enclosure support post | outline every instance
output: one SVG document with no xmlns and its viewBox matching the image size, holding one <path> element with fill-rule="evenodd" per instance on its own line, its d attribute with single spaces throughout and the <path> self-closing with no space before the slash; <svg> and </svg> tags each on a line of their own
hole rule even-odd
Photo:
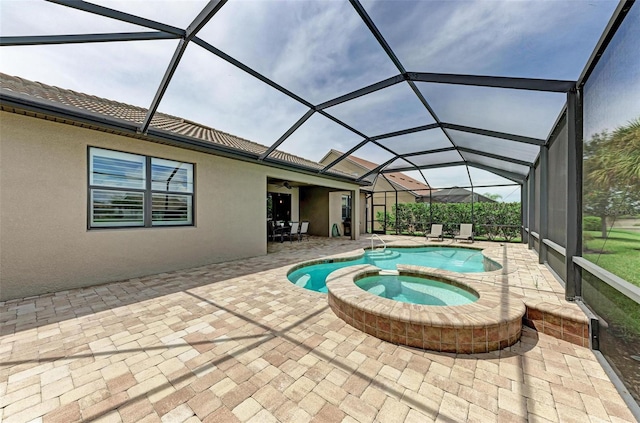
<svg viewBox="0 0 640 423">
<path fill-rule="evenodd" d="M 565 296 L 567 300 L 573 300 L 581 295 L 581 269 L 573 263 L 573 256 L 581 256 L 582 248 L 581 212 L 582 190 L 582 113 L 578 91 L 574 89 L 567 93 L 567 116 L 568 138 L 567 165 L 566 243 L 566 255 L 565 259 L 566 277 Z"/>
<path fill-rule="evenodd" d="M 543 240 L 547 238 L 548 212 L 548 155 L 549 149 L 547 145 L 541 147 L 540 154 L 540 195 L 539 193 L 540 202 L 538 212 L 540 213 L 539 242 L 538 257 L 539 255 L 539 263 L 541 264 L 545 263 L 546 259 L 547 248 L 543 241 Z"/>
<path fill-rule="evenodd" d="M 395 219 L 396 235 L 400 234 L 399 222 L 398 215 L 399 215 L 398 210 L 398 192 L 396 189 L 395 194 Z"/>
<path fill-rule="evenodd" d="M 528 244 L 529 236 L 528 205 L 528 179 L 523 182 L 521 186 L 521 208 L 522 230 L 522 242 Z"/>
<path fill-rule="evenodd" d="M 474 188 L 472 183 L 471 190 L 472 193 L 471 198 L 471 219 L 472 227 L 475 228 L 474 209 L 474 196 L 475 198 L 474 192 Z M 477 233 L 477 227 L 475 230 L 476 230 Z"/>
<path fill-rule="evenodd" d="M 384 191 L 384 206 L 383 225 L 383 232 L 386 236 L 387 230 L 388 228 L 387 227 L 389 216 L 388 217 L 387 204 L 387 193 L 388 192 Z"/>
<path fill-rule="evenodd" d="M 360 218 L 360 193 L 359 189 L 354 191 L 350 191 L 351 201 L 350 219 L 351 223 L 350 233 L 350 237 L 353 241 L 359 239 L 360 225 L 359 216 Z"/>
<path fill-rule="evenodd" d="M 531 167 L 529 175 L 529 184 L 528 191 L 529 197 L 528 206 L 528 221 L 529 227 L 528 248 L 531 249 L 533 248 L 534 238 L 532 234 L 533 228 L 532 228 L 535 221 L 535 206 L 536 208 L 535 199 L 535 167 Z"/>
<path fill-rule="evenodd" d="M 432 198 L 432 190 L 430 186 L 429 193 L 429 221 L 430 229 L 433 222 L 433 217 Z M 427 230 L 425 227 L 425 231 Z"/>
<path fill-rule="evenodd" d="M 371 230 L 371 234 L 373 234 L 375 229 L 375 222 L 374 217 L 375 219 L 374 212 L 374 206 L 375 202 L 374 193 L 372 192 L 370 196 L 371 200 L 370 214 Z"/>
</svg>

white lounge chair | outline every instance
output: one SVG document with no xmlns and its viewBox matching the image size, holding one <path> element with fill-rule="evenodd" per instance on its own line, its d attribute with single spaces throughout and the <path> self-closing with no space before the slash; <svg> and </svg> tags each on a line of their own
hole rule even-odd
<svg viewBox="0 0 640 423">
<path fill-rule="evenodd" d="M 431 227 L 431 232 L 427 234 L 426 235 L 427 240 L 431 238 L 435 238 L 438 239 L 443 240 L 443 236 L 442 231 L 443 225 L 441 224 L 432 224 Z"/>
<path fill-rule="evenodd" d="M 461 224 L 459 234 L 454 237 L 455 240 L 465 240 L 469 241 L 474 242 L 473 237 L 473 225 L 471 224 Z"/>
</svg>

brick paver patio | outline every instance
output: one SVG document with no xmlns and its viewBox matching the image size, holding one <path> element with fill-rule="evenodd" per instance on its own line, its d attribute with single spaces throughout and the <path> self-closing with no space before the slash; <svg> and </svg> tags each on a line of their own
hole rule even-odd
<svg viewBox="0 0 640 423">
<path fill-rule="evenodd" d="M 337 318 L 328 307 L 325 295 L 295 287 L 285 279 L 288 267 L 302 261 L 355 250 L 371 241 L 313 238 L 309 242 L 270 244 L 267 256 L 155 275 L 116 283 L 0 303 L 0 422 L 73 422 L 77 421 L 132 422 L 307 422 L 463 422 L 633 422 L 632 415 L 590 350 L 525 328 L 521 341 L 506 350 L 486 354 L 458 355 L 431 352 L 390 344 L 358 331 Z M 564 305 L 561 288 L 550 273 L 524 245 L 508 245 L 505 252 L 513 272 L 490 280 L 526 297 Z"/>
</svg>

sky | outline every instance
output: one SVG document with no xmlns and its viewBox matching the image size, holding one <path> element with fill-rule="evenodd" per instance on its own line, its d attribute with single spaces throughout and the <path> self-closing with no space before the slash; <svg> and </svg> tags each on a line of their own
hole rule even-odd
<svg viewBox="0 0 640 423">
<path fill-rule="evenodd" d="M 584 132 L 583 137 L 585 141 L 590 140 L 593 135 L 604 131 L 611 132 L 635 119 L 640 119 L 640 56 L 639 52 L 640 34 L 640 8 L 633 7 L 605 52 L 601 61 L 596 67 L 584 88 L 585 97 L 584 106 Z"/>
<path fill-rule="evenodd" d="M 618 2 L 565 0 L 549 1 L 361 1 L 363 5 L 407 71 L 577 80 Z M 229 0 L 197 36 L 315 105 L 398 74 L 399 73 L 348 1 Z M 309 109 L 192 43 L 187 48 L 158 109 L 268 146 L 275 142 Z M 0 72 L 148 108 L 178 43 L 174 40 L 111 43 L 20 47 L 1 47 Z M 419 83 L 415 84 L 441 121 L 541 138 L 547 137 L 567 98 L 560 94 L 441 84 Z M 0 7 L 1 36 L 126 32 L 146 29 L 39 0 L 1 0 Z M 325 110 L 368 137 L 435 122 L 406 82 L 387 88 Z M 316 112 L 308 121 L 281 145 L 279 149 L 317 162 L 332 148 L 345 152 L 364 139 Z M 190 0 L 137 1 L 99 0 L 94 3 L 185 29 L 207 2 Z M 452 146 L 440 129 L 380 141 L 396 153 Z M 448 135 L 466 145 L 475 143 L 484 151 L 516 157 L 536 158 L 536 146 L 515 146 L 450 131 Z M 466 167 L 422 171 L 432 187 L 470 186 Z M 353 154 L 380 164 L 393 155 L 379 146 L 369 144 Z M 510 182 L 482 170 L 469 170 L 474 186 Z M 506 201 L 518 201 L 520 194 L 509 187 L 478 190 L 501 194 Z M 418 171 L 409 175 L 423 180 Z"/>
</svg>

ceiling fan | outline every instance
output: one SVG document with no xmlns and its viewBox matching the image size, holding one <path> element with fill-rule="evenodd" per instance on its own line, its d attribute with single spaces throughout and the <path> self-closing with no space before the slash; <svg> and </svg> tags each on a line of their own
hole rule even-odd
<svg viewBox="0 0 640 423">
<path fill-rule="evenodd" d="M 284 180 L 286 181 L 273 181 L 272 184 L 278 187 L 283 187 L 290 190 L 292 187 L 290 183 L 291 182 Z"/>
</svg>

